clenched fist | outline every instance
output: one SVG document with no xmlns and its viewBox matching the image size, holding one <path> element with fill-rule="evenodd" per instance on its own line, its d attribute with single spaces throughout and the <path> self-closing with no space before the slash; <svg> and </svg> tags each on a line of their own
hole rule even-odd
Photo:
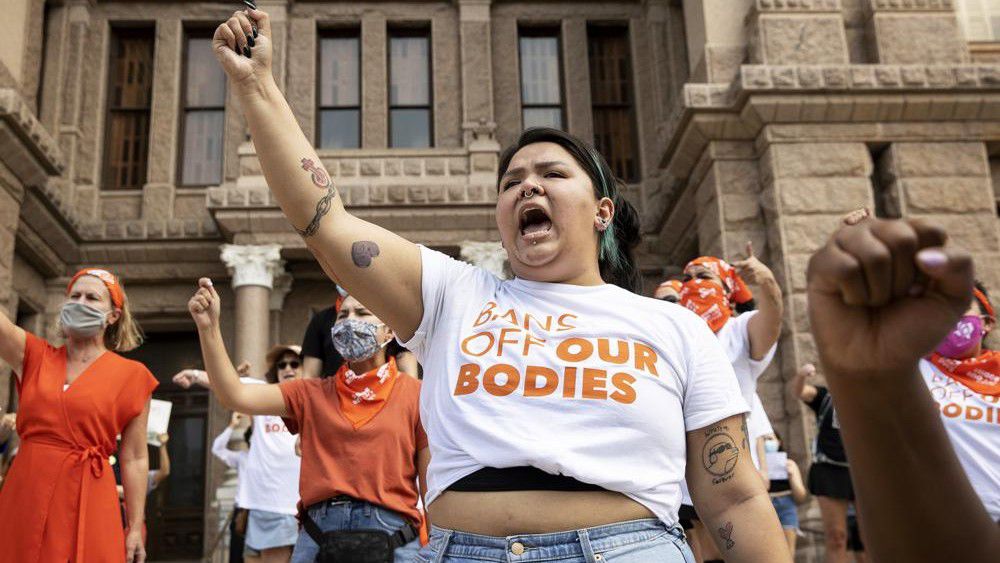
<svg viewBox="0 0 1000 563">
<path fill-rule="evenodd" d="M 809 314 L 819 353 L 829 378 L 865 378 L 915 372 L 918 360 L 930 352 L 954 326 L 957 320 L 966 310 L 971 299 L 974 275 L 972 260 L 968 253 L 945 246 L 947 235 L 942 229 L 918 221 L 867 219 L 856 224 L 842 227 L 810 261 L 808 271 Z"/>
<path fill-rule="evenodd" d="M 217 327 L 219 322 L 221 306 L 221 302 L 219 296 L 213 286 L 212 281 L 208 278 L 201 278 L 199 281 L 199 288 L 189 301 L 188 305 L 189 311 L 196 325 L 199 330 L 206 330 Z"/>
<path fill-rule="evenodd" d="M 235 12 L 226 22 L 217 27 L 213 37 L 213 50 L 227 75 L 237 88 L 252 88 L 259 79 L 270 78 L 272 57 L 271 26 L 268 14 L 260 10 L 248 9 Z"/>
</svg>

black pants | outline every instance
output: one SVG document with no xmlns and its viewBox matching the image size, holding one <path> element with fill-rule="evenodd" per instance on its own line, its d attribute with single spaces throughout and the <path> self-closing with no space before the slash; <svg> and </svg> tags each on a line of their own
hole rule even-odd
<svg viewBox="0 0 1000 563">
<path fill-rule="evenodd" d="M 235 515 L 230 520 L 229 530 L 230 536 L 229 563 L 243 563 L 244 541 L 244 537 L 236 532 L 236 520 Z"/>
</svg>

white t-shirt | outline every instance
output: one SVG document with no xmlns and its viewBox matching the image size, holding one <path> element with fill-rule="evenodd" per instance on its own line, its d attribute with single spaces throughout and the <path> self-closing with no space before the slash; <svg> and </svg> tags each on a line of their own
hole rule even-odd
<svg viewBox="0 0 1000 563">
<path fill-rule="evenodd" d="M 253 431 L 246 461 L 240 469 L 241 473 L 236 502 L 242 508 L 292 515 L 297 514 L 296 505 L 299 499 L 299 479 L 301 459 L 296 455 L 294 449 L 296 437 L 290 433 L 280 417 L 272 416 L 253 416 Z M 259 380 L 251 378 L 240 378 L 244 383 L 267 384 Z"/>
<path fill-rule="evenodd" d="M 749 322 L 759 311 L 751 311 L 732 318 L 718 331 L 717 335 L 735 371 L 742 395 L 747 404 L 752 404 L 756 393 L 757 381 L 772 361 L 776 350 L 776 343 L 770 348 L 761 360 L 752 360 L 751 355 L 751 348 L 748 330 Z"/>
<path fill-rule="evenodd" d="M 502 281 L 486 271 L 421 247 L 423 272 L 422 287 L 424 315 L 413 339 L 403 344 L 417 355 L 426 372 L 421 397 L 421 419 L 429 438 L 431 454 L 426 502 L 430 504 L 454 482 L 484 467 L 530 466 L 623 493 L 647 507 L 667 524 L 676 523 L 686 459 L 686 433 L 748 410 L 740 396 L 732 368 L 714 335 L 699 317 L 680 306 L 639 296 L 613 285 L 581 286 L 516 280 Z"/>
<path fill-rule="evenodd" d="M 1000 397 L 979 394 L 941 373 L 935 365 L 927 360 L 920 360 L 920 371 L 941 412 L 941 417 L 957 456 L 976 492 L 994 521 L 1000 521 L 1000 460 L 997 455 L 1000 450 Z"/>
<path fill-rule="evenodd" d="M 752 400 L 750 413 L 747 419 L 747 426 L 748 436 L 751 446 L 751 457 L 755 467 L 760 468 L 760 463 L 756 446 L 758 438 L 765 436 L 774 434 L 773 428 L 764 409 L 761 401 L 758 395 L 754 393 Z"/>
</svg>

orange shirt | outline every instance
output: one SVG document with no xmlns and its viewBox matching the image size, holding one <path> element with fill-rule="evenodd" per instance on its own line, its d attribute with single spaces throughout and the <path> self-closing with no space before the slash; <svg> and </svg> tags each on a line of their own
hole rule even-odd
<svg viewBox="0 0 1000 563">
<path fill-rule="evenodd" d="M 280 388 L 292 420 L 287 420 L 290 431 L 301 430 L 302 462 L 300 476 L 300 494 L 302 505 L 306 507 L 337 495 L 345 495 L 396 511 L 414 523 L 419 523 L 416 453 L 427 447 L 427 438 L 419 419 L 419 403 L 420 381 L 400 372 L 386 404 L 374 418 L 358 429 L 341 413 L 335 378 L 317 379 L 298 379 L 281 383 Z"/>
<path fill-rule="evenodd" d="M 66 349 L 54 347 L 32 334 L 27 334 L 21 379 L 17 386 L 20 399 L 17 423 L 21 446 L 0 492 L 0 563 L 60 563 L 121 562 L 125 560 L 124 535 L 113 473 L 107 459 L 114 451 L 117 436 L 145 407 L 158 382 L 141 363 L 126 359 L 109 350 L 99 357 L 64 391 L 66 376 Z"/>
</svg>

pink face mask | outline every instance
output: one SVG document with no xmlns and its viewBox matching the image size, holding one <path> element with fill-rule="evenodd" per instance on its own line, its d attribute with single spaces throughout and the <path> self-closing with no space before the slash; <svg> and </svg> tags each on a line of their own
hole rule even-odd
<svg viewBox="0 0 1000 563">
<path fill-rule="evenodd" d="M 954 359 L 962 358 L 979 345 L 985 333 L 982 320 L 978 315 L 968 315 L 961 318 L 953 329 L 937 347 L 935 351 L 942 356 Z"/>
</svg>

